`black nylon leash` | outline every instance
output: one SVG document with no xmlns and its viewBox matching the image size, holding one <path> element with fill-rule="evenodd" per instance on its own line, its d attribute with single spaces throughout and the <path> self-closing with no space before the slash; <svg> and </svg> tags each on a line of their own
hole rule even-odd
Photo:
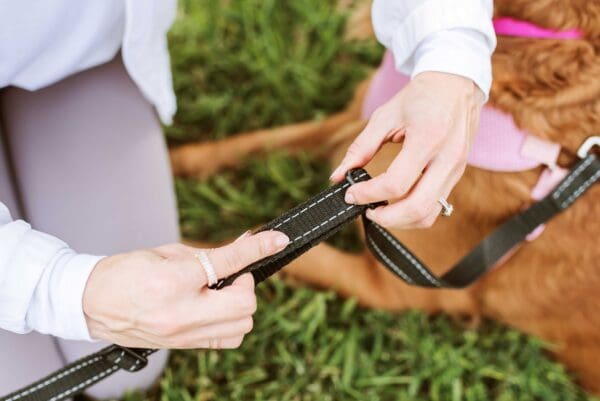
<svg viewBox="0 0 600 401">
<path fill-rule="evenodd" d="M 74 362 L 36 382 L 26 387 L 0 398 L 1 401 L 59 401 L 81 393 L 90 386 L 100 381 L 121 369 L 131 372 L 138 371 L 147 365 L 146 357 L 157 350 L 151 349 L 128 348 L 115 345 L 111 345 L 95 353 L 89 355 Z"/>
<path fill-rule="evenodd" d="M 439 288 L 463 288 L 471 284 L 496 265 L 498 261 L 523 241 L 534 230 L 570 206 L 600 179 L 600 161 L 595 155 L 591 154 L 574 166 L 570 172 L 556 188 L 542 200 L 534 203 L 528 208 L 513 216 L 489 234 L 471 251 L 441 277 L 437 276 L 389 232 L 377 224 L 363 217 L 363 221 L 368 247 L 379 261 L 390 270 L 409 284 L 426 287 Z"/>
<path fill-rule="evenodd" d="M 551 193 L 522 212 L 512 217 L 483 239 L 472 251 L 441 277 L 437 276 L 409 250 L 387 230 L 366 218 L 364 214 L 365 209 L 379 205 L 349 205 L 344 202 L 345 190 L 353 183 L 367 180 L 371 178 L 363 169 L 357 169 L 349 172 L 346 181 L 323 192 L 258 230 L 277 230 L 286 233 L 291 241 L 290 245 L 278 254 L 255 263 L 233 275 L 219 281 L 214 287 L 218 289 L 231 284 L 240 275 L 251 272 L 257 284 L 276 272 L 303 253 L 339 230 L 344 225 L 361 214 L 367 246 L 378 260 L 398 277 L 410 284 L 424 287 L 443 288 L 463 288 L 471 284 L 490 269 L 505 255 L 521 242 L 536 228 L 569 207 L 593 185 L 600 177 L 600 160 L 593 154 L 589 154 L 572 168 L 570 172 Z"/>
<path fill-rule="evenodd" d="M 242 274 L 250 272 L 259 283 L 311 248 L 341 229 L 346 224 L 362 215 L 368 248 L 382 264 L 404 281 L 414 285 L 437 288 L 462 288 L 469 285 L 489 270 L 505 255 L 521 242 L 533 230 L 570 206 L 600 179 L 600 160 L 591 152 L 575 165 L 563 181 L 546 197 L 508 220 L 487 236 L 469 253 L 443 276 L 438 277 L 390 233 L 382 227 L 364 217 L 366 209 L 378 205 L 349 205 L 344 202 L 345 190 L 353 183 L 371 179 L 365 170 L 359 169 L 349 172 L 346 181 L 333 186 L 264 226 L 258 231 L 275 230 L 284 232 L 290 239 L 290 243 L 282 252 L 250 265 L 241 271 L 218 282 L 213 288 L 219 289 L 229 285 Z M 90 386 L 119 370 L 134 371 L 142 369 L 147 363 L 146 357 L 157 350 L 130 348 L 113 345 L 79 360 L 22 389 L 0 398 L 0 401 L 59 401 L 80 393 Z"/>
</svg>

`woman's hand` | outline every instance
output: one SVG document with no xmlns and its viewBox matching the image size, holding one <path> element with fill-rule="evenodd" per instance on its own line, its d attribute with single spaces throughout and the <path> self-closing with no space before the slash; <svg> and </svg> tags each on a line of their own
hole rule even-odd
<svg viewBox="0 0 600 401">
<path fill-rule="evenodd" d="M 349 169 L 366 165 L 386 142 L 403 142 L 402 150 L 389 166 L 386 172 L 368 181 L 355 184 L 347 191 L 346 202 L 356 204 L 365 204 L 388 200 L 390 204 L 367 211 L 367 217 L 385 227 L 403 228 L 430 227 L 434 222 L 442 209 L 437 199 L 447 197 L 464 172 L 471 143 L 476 130 L 484 97 L 480 89 L 470 80 L 453 74 L 433 72 L 423 72 L 415 77 L 405 88 L 373 113 L 366 127 L 349 148 L 342 162 L 332 175 L 331 180 L 340 182 Z"/>
<path fill-rule="evenodd" d="M 200 250 L 183 245 L 174 244 L 104 258 L 97 264 L 89 278 L 84 294 L 83 306 L 91 336 L 126 346 L 148 348 L 235 348 L 240 345 L 245 334 L 251 330 L 253 325 L 252 316 L 256 309 L 256 301 L 252 274 L 242 275 L 230 286 L 217 291 L 208 289 L 206 272 L 194 254 Z M 217 249 L 205 250 L 214 268 L 218 278 L 229 276 L 250 264 L 284 249 L 289 240 L 284 234 L 272 231 L 249 235 L 244 235 L 231 244 Z"/>
</svg>

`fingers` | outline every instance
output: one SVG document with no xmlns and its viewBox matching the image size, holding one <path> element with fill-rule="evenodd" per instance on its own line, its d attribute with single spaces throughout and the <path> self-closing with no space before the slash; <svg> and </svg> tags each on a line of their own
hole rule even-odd
<svg viewBox="0 0 600 401">
<path fill-rule="evenodd" d="M 435 149 L 431 148 L 427 151 L 415 140 L 410 137 L 406 139 L 402 150 L 390 165 L 386 172 L 369 180 L 352 185 L 347 191 L 345 197 L 345 201 L 350 204 L 365 204 L 402 198 L 408 193 L 418 179 L 429 162 Z"/>
<path fill-rule="evenodd" d="M 237 336 L 239 337 L 227 338 L 215 338 L 206 340 L 199 342 L 195 348 L 202 349 L 235 349 L 240 347 L 243 341 L 243 336 Z"/>
<path fill-rule="evenodd" d="M 434 160 L 416 185 L 406 198 L 392 204 L 367 211 L 367 217 L 385 227 L 390 227 L 407 229 L 412 228 L 430 228 L 440 215 L 441 207 L 438 201 L 441 197 L 446 198 L 460 178 L 464 169 L 464 164 L 455 164 L 455 157 L 448 155 L 454 151 L 447 151 Z"/>
<path fill-rule="evenodd" d="M 247 289 L 254 291 L 255 285 L 253 275 L 250 273 L 246 273 L 237 278 L 231 285 L 230 287 L 235 287 L 233 288 L 239 287 Z"/>
<path fill-rule="evenodd" d="M 191 335 L 205 329 L 209 330 L 207 336 L 214 337 L 223 337 L 232 336 L 238 333 L 235 322 L 251 320 L 257 308 L 257 302 L 253 287 L 246 287 L 252 283 L 252 278 L 245 275 L 241 277 L 247 284 L 237 284 L 220 290 L 210 290 L 206 288 L 195 294 L 183 293 L 177 301 L 170 304 L 168 308 L 161 308 L 157 311 L 153 308 L 142 312 L 136 317 L 137 325 L 143 328 L 155 338 L 169 341 L 166 339 L 200 338 L 200 334 Z M 246 330 L 247 325 L 242 325 L 240 332 Z M 229 329 L 219 332 L 219 327 Z"/>
<path fill-rule="evenodd" d="M 278 252 L 284 249 L 289 242 L 289 238 L 285 234 L 275 231 L 266 231 L 240 238 L 235 242 L 225 246 L 207 251 L 208 256 L 214 267 L 217 278 L 225 278 L 247 266 L 253 263 Z"/>
<path fill-rule="evenodd" d="M 284 249 L 290 241 L 286 235 L 278 231 L 265 231 L 255 234 L 245 233 L 230 244 L 218 248 L 205 250 L 188 247 L 188 251 L 192 254 L 205 251 L 218 279 L 224 278 L 236 273 L 245 267 L 253 263 L 276 253 Z M 198 266 L 200 263 L 196 261 L 195 266 L 201 273 L 202 281 L 201 286 L 207 285 L 208 279 L 203 268 Z"/>
<path fill-rule="evenodd" d="M 223 322 L 241 319 L 253 315 L 257 308 L 257 302 L 254 290 L 253 278 L 251 274 L 245 274 L 237 279 L 232 285 L 219 290 L 210 290 L 205 288 L 196 298 L 192 299 L 192 303 L 184 306 L 180 312 L 181 321 L 185 321 L 189 322 L 188 326 L 193 326 L 198 327 L 219 322 Z"/>
<path fill-rule="evenodd" d="M 244 336 L 252 330 L 253 326 L 253 319 L 249 317 L 244 319 L 202 327 L 197 329 L 188 331 L 180 335 L 175 336 L 171 338 L 171 343 L 169 348 L 210 348 L 214 349 L 223 348 L 238 348 Z M 237 341 L 232 340 L 237 339 Z"/>
<path fill-rule="evenodd" d="M 403 131 L 396 123 L 397 119 L 395 115 L 389 115 L 389 110 L 391 107 L 384 106 L 374 112 L 365 128 L 348 148 L 347 152 L 339 166 L 335 169 L 330 178 L 334 182 L 338 182 L 344 179 L 346 172 L 352 168 L 361 167 L 367 164 L 373 157 L 384 143 L 390 138 L 401 135 Z"/>
</svg>

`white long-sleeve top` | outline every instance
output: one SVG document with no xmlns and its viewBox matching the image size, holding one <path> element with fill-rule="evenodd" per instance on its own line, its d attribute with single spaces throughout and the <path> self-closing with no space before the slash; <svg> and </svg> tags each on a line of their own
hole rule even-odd
<svg viewBox="0 0 600 401">
<path fill-rule="evenodd" d="M 166 33 L 175 15 L 175 0 L 92 0 L 81 2 L 70 0 L 38 0 L 34 6 L 30 2 L 8 1 L 0 2 L 0 87 L 12 85 L 31 90 L 42 88 L 80 71 L 108 61 L 121 49 L 126 69 L 143 94 L 156 108 L 163 122 L 169 123 L 175 111 L 175 98 L 173 93 L 166 42 Z M 77 253 L 57 238 L 34 230 L 24 221 L 14 221 L 5 205 L 0 202 L 0 327 L 20 334 L 34 330 L 65 338 L 90 340 L 82 308 L 84 288 L 90 273 L 100 257 Z M 377 38 L 393 52 L 398 69 L 413 76 L 423 71 L 439 71 L 457 74 L 472 79 L 487 96 L 491 80 L 490 56 L 495 46 L 495 37 L 491 23 L 492 0 L 375 0 L 373 6 L 373 22 Z"/>
<path fill-rule="evenodd" d="M 492 24 L 493 0 L 374 0 L 372 11 L 372 19 L 375 33 L 379 41 L 393 52 L 397 69 L 413 77 L 422 71 L 436 71 L 456 74 L 469 78 L 475 82 L 487 98 L 490 89 L 492 76 L 491 67 L 491 55 L 496 45 L 496 38 Z"/>
</svg>

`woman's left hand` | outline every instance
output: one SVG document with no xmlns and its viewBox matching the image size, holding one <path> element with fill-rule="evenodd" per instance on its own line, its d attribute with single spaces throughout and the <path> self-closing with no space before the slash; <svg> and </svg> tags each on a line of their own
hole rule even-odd
<svg viewBox="0 0 600 401">
<path fill-rule="evenodd" d="M 385 172 L 368 181 L 355 184 L 349 188 L 346 194 L 346 202 L 354 204 L 374 203 L 387 200 L 390 204 L 366 211 L 368 218 L 385 227 L 404 228 L 430 227 L 440 214 L 441 208 L 438 199 L 447 197 L 464 172 L 471 143 L 477 128 L 484 97 L 482 92 L 471 80 L 453 74 L 434 72 L 424 72 L 419 74 L 401 91 L 373 113 L 366 127 L 350 146 L 343 160 L 331 176 L 334 183 L 343 180 L 347 170 L 366 165 L 386 142 L 403 142 L 402 149 Z"/>
</svg>

